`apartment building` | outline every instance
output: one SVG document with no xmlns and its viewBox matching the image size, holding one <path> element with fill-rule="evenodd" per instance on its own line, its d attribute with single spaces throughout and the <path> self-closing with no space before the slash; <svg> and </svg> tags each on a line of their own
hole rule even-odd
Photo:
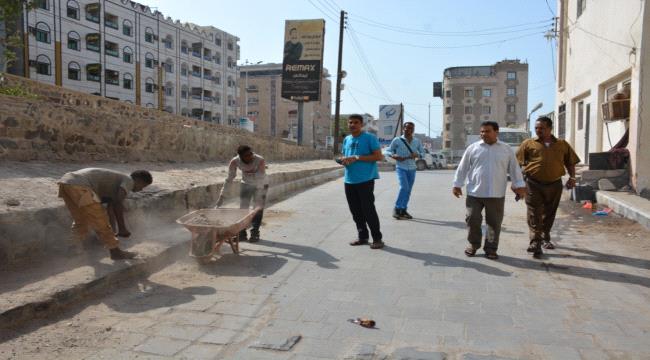
<svg viewBox="0 0 650 360">
<path fill-rule="evenodd" d="M 240 111 L 254 122 L 254 132 L 266 136 L 274 137 L 297 142 L 298 110 L 297 103 L 281 97 L 282 64 L 274 63 L 240 66 L 240 98 L 242 102 Z M 330 135 L 331 120 L 331 83 L 327 69 L 324 69 L 321 86 L 321 99 L 317 102 L 306 102 L 304 106 L 303 137 L 305 146 L 311 146 L 317 148 L 326 148 L 326 138 Z"/>
<path fill-rule="evenodd" d="M 624 7 L 619 0 L 588 1 L 584 0 L 559 0 L 556 5 L 559 17 L 556 106 L 556 118 L 555 135 L 570 142 L 583 162 L 588 163 L 590 153 L 607 152 L 624 137 L 628 136 L 630 182 L 636 191 L 650 197 L 650 131 L 648 109 L 644 109 L 650 101 L 650 11 L 647 0 L 631 1 Z"/>
<path fill-rule="evenodd" d="M 236 63 L 239 58 L 239 38 L 212 26 L 201 26 L 170 19 L 144 5 L 127 0 L 36 0 L 34 9 L 24 13 L 24 45 L 22 75 L 40 81 L 172 113 L 218 123 L 238 124 L 238 97 L 237 84 L 239 75 Z"/>
<path fill-rule="evenodd" d="M 467 135 L 479 134 L 481 122 L 489 120 L 497 122 L 502 127 L 524 127 L 527 119 L 528 85 L 528 64 L 515 60 L 504 60 L 490 66 L 473 66 L 453 67 L 445 69 L 443 75 L 443 149 L 448 149 L 453 157 L 460 157 L 466 146 Z"/>
</svg>

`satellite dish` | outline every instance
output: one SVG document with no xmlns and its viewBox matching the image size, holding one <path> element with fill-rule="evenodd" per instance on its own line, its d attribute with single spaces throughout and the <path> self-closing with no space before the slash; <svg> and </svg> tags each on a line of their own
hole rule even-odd
<svg viewBox="0 0 650 360">
<path fill-rule="evenodd" d="M 341 78 L 345 78 L 347 76 L 347 72 L 343 70 L 341 72 Z"/>
</svg>

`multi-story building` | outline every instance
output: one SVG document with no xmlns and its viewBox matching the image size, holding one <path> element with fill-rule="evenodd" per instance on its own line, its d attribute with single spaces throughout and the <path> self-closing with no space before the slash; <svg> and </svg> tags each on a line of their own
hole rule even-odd
<svg viewBox="0 0 650 360">
<path fill-rule="evenodd" d="M 443 89 L 444 102 L 443 111 L 443 148 L 451 152 L 453 157 L 460 156 L 465 148 L 468 135 L 479 134 L 481 122 L 489 120 L 497 122 L 502 127 L 524 127 L 527 119 L 528 64 L 515 60 L 504 60 L 490 66 L 476 66 L 452 67 L 444 70 Z"/>
<path fill-rule="evenodd" d="M 176 21 L 146 6 L 127 0 L 36 0 L 34 9 L 24 13 L 24 34 L 23 75 L 36 80 L 169 112 L 219 123 L 238 123 L 238 70 L 236 64 L 239 57 L 238 38 L 212 26 L 202 26 Z"/>
<path fill-rule="evenodd" d="M 631 2 L 628 6 L 622 6 L 619 0 L 586 1 L 582 0 L 558 0 L 557 7 L 559 18 L 558 58 L 555 135 L 565 139 L 573 146 L 583 163 L 589 163 L 589 154 L 608 151 L 624 137 L 628 138 L 626 147 L 630 154 L 629 171 L 631 184 L 636 191 L 650 198 L 650 120 L 648 106 L 650 102 L 650 5 L 647 0 Z M 617 114 L 608 112 L 617 108 Z"/>
<path fill-rule="evenodd" d="M 240 66 L 241 77 L 239 82 L 241 105 L 240 112 L 254 122 L 254 132 L 259 134 L 293 141 L 297 141 L 298 113 L 298 107 L 296 102 L 281 98 L 282 64 L 271 63 L 267 64 Z M 321 86 L 321 97 L 319 102 L 305 102 L 303 112 L 303 145 L 308 146 L 326 148 L 326 138 L 330 135 L 331 99 L 331 83 L 327 69 L 324 69 Z"/>
</svg>

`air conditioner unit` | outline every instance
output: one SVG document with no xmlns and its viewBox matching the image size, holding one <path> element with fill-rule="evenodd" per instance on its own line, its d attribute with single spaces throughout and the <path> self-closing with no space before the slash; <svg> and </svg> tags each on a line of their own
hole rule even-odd
<svg viewBox="0 0 650 360">
<path fill-rule="evenodd" d="M 625 99 L 613 99 L 603 103 L 601 105 L 603 115 L 603 119 L 607 121 L 619 120 L 624 119 L 628 119 L 630 114 L 630 99 L 629 98 Z"/>
<path fill-rule="evenodd" d="M 36 60 L 30 60 L 28 61 L 29 67 L 36 67 L 38 63 Z"/>
</svg>

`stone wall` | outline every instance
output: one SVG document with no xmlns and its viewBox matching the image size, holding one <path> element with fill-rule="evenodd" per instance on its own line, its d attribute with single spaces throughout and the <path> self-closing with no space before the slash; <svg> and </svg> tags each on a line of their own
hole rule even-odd
<svg viewBox="0 0 650 360">
<path fill-rule="evenodd" d="M 113 161 L 225 161 L 231 158 L 238 144 L 247 144 L 270 160 L 284 160 L 313 159 L 331 157 L 329 153 L 282 142 L 268 137 L 262 137 L 240 129 L 196 120 L 97 96 L 85 94 L 19 77 L 3 74 L 0 79 L 0 86 L 5 87 L 19 86 L 37 95 L 37 98 L 16 97 L 0 95 L 0 160 L 43 160 L 76 161 L 108 160 Z"/>
</svg>

